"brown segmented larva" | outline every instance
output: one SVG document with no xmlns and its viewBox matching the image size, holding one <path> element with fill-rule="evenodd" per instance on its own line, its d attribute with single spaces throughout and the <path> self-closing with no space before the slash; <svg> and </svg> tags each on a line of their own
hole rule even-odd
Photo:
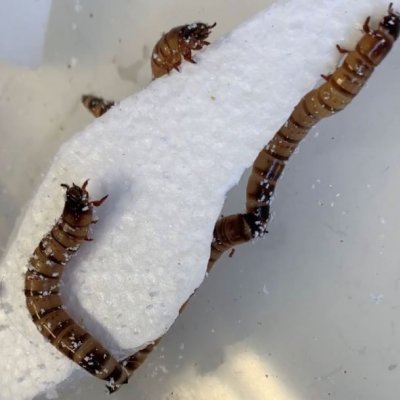
<svg viewBox="0 0 400 400">
<path fill-rule="evenodd" d="M 217 259 L 227 250 L 238 244 L 246 242 L 251 239 L 265 234 L 270 212 L 270 203 L 278 180 L 288 160 L 295 150 L 300 142 L 314 125 L 324 118 L 334 114 L 346 107 L 358 93 L 370 76 L 375 68 L 387 55 L 400 33 L 400 15 L 393 10 L 391 2 L 388 8 L 388 14 L 381 20 L 377 29 L 372 31 L 369 26 L 370 17 L 366 18 L 363 28 L 364 34 L 353 51 L 344 50 L 338 46 L 339 52 L 347 54 L 338 68 L 330 76 L 322 76 L 326 81 L 322 85 L 306 94 L 294 109 L 288 120 L 279 130 L 268 144 L 259 154 L 253 164 L 252 171 L 248 181 L 247 190 L 246 214 L 237 214 L 222 218 L 217 221 L 214 231 L 214 238 L 211 248 L 211 255 L 208 270 L 212 267 Z"/>
<path fill-rule="evenodd" d="M 216 23 L 209 25 L 199 22 L 190 24 L 179 26 L 172 29 L 161 37 L 154 47 L 151 58 L 151 66 L 153 79 L 157 78 L 169 73 L 173 69 L 178 70 L 183 59 L 192 63 L 196 63 L 192 58 L 192 50 L 200 50 L 205 46 L 210 44 L 207 39 L 211 32 L 211 29 L 215 27 Z"/>
<path fill-rule="evenodd" d="M 82 95 L 81 100 L 84 106 L 91 112 L 93 116 L 97 118 L 101 116 L 106 113 L 109 109 L 115 105 L 115 101 L 109 101 L 102 99 L 104 98 L 93 96 L 95 95 Z"/>
<path fill-rule="evenodd" d="M 60 280 L 65 266 L 72 255 L 76 253 L 80 246 L 88 237 L 90 224 L 97 222 L 93 218 L 93 208 L 101 205 L 107 197 L 91 202 L 86 187 L 89 181 L 85 181 L 82 186 L 61 184 L 66 190 L 66 200 L 62 214 L 53 228 L 40 242 L 30 259 L 25 279 L 25 291 L 27 307 L 34 323 L 43 336 L 61 352 L 91 374 L 98 378 L 107 381 L 106 385 L 109 391 L 113 392 L 128 381 L 129 373 L 99 342 L 84 329 L 77 324 L 66 311 L 60 295 Z"/>
</svg>

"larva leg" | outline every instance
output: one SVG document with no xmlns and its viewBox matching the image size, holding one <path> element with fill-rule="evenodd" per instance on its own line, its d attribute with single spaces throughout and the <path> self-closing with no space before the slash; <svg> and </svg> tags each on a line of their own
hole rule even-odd
<svg viewBox="0 0 400 400">
<path fill-rule="evenodd" d="M 104 197 L 98 200 L 92 201 L 91 200 L 90 204 L 96 207 L 98 207 L 102 205 L 104 201 L 108 198 L 108 195 L 105 195 Z"/>
<path fill-rule="evenodd" d="M 104 380 L 110 391 L 115 391 L 128 380 L 127 372 L 104 346 L 74 320 L 66 311 L 59 293 L 62 273 L 71 255 L 76 253 L 83 242 L 88 239 L 89 226 L 93 219 L 93 206 L 97 206 L 104 202 L 106 196 L 99 200 L 93 202 L 89 202 L 89 194 L 86 190 L 88 179 L 81 186 L 62 184 L 61 186 L 66 189 L 66 199 L 63 211 L 55 226 L 43 238 L 31 256 L 25 278 L 25 292 L 27 309 L 31 315 L 33 322 L 44 337 L 56 348 L 62 353 L 95 377 Z"/>
<path fill-rule="evenodd" d="M 340 54 L 346 54 L 350 53 L 350 50 L 348 50 L 344 48 L 337 44 L 336 47 Z"/>
<path fill-rule="evenodd" d="M 200 50 L 205 46 L 211 45 L 210 44 L 210 42 L 203 40 L 205 41 L 201 41 L 198 45 L 193 48 L 193 50 Z"/>
<path fill-rule="evenodd" d="M 371 32 L 371 30 L 369 26 L 370 18 L 370 16 L 368 16 L 365 21 L 363 25 L 363 32 L 367 34 L 370 34 Z"/>
<path fill-rule="evenodd" d="M 247 218 L 247 214 L 234 214 L 219 219 L 215 225 L 211 247 L 210 256 L 207 270 L 209 271 L 222 254 L 229 249 L 237 245 L 250 241 L 252 237 L 252 230 Z"/>
<path fill-rule="evenodd" d="M 128 376 L 131 376 L 135 371 L 135 370 L 141 366 L 148 356 L 154 349 L 160 341 L 161 339 L 160 337 L 153 342 L 148 345 L 144 348 L 129 356 L 120 362 L 120 363 L 125 369 L 128 373 Z"/>
<path fill-rule="evenodd" d="M 319 75 L 322 76 L 320 77 L 326 81 L 330 81 L 329 80 L 332 76 L 332 74 L 327 75 L 323 74 Z"/>
</svg>

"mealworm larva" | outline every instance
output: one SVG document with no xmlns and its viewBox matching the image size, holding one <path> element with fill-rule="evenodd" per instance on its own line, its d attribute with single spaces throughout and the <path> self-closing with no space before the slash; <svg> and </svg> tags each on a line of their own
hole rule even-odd
<svg viewBox="0 0 400 400">
<path fill-rule="evenodd" d="M 248 181 L 247 190 L 246 214 L 238 214 L 218 219 L 214 232 L 214 240 L 211 247 L 211 254 L 208 269 L 212 267 L 217 259 L 227 250 L 239 243 L 243 243 L 251 239 L 265 234 L 270 214 L 270 203 L 278 180 L 281 175 L 288 160 L 295 150 L 300 142 L 314 125 L 322 119 L 336 113 L 346 107 L 358 93 L 370 76 L 375 68 L 385 57 L 389 52 L 400 33 L 400 15 L 393 10 L 391 2 L 388 8 L 388 14 L 381 20 L 377 29 L 373 31 L 369 26 L 370 16 L 365 21 L 363 27 L 364 34 L 353 51 L 344 50 L 338 46 L 339 51 L 346 54 L 344 60 L 330 76 L 323 76 L 326 82 L 305 95 L 294 109 L 289 118 L 264 149 L 260 152 L 255 161 Z"/>
<path fill-rule="evenodd" d="M 99 206 L 106 200 L 107 196 L 91 202 L 87 190 L 88 179 L 82 186 L 61 184 L 66 190 L 66 199 L 64 208 L 61 216 L 51 230 L 40 242 L 30 259 L 25 278 L 25 291 L 27 307 L 34 323 L 41 334 L 62 353 L 94 376 L 107 382 L 106 385 L 109 391 L 113 392 L 128 381 L 128 371 L 92 336 L 84 329 L 76 323 L 66 311 L 60 295 L 60 281 L 64 268 L 71 256 L 75 254 L 84 240 L 92 240 L 88 238 L 90 224 L 97 222 L 93 218 L 93 208 Z"/>
<path fill-rule="evenodd" d="M 115 101 L 109 101 L 102 99 L 104 98 L 93 96 L 95 95 L 82 95 L 81 100 L 83 104 L 92 114 L 96 118 L 101 116 L 106 113 L 109 109 L 115 105 Z"/>
<path fill-rule="evenodd" d="M 346 53 L 344 60 L 330 76 L 323 76 L 326 82 L 303 97 L 293 111 L 289 118 L 263 150 L 259 154 L 254 163 L 251 175 L 248 182 L 246 207 L 248 212 L 256 212 L 263 214 L 262 209 L 268 207 L 277 182 L 289 158 L 293 153 L 300 142 L 314 125 L 322 119 L 332 115 L 345 108 L 358 93 L 370 76 L 377 65 L 383 60 L 390 50 L 400 31 L 400 15 L 395 13 L 390 2 L 388 13 L 381 21 L 377 29 L 373 31 L 369 26 L 370 17 L 366 18 L 363 28 L 364 34 L 353 51 L 344 50 L 339 47 L 340 51 Z M 269 213 L 264 213 L 266 219 L 262 218 L 261 222 L 267 221 Z"/>
<path fill-rule="evenodd" d="M 196 63 L 192 58 L 192 50 L 200 50 L 205 46 L 210 44 L 207 39 L 211 32 L 211 29 L 215 27 L 216 23 L 209 25 L 199 22 L 186 25 L 179 26 L 172 29 L 161 37 L 154 47 L 151 58 L 151 64 L 153 79 L 157 78 L 169 73 L 173 69 L 179 71 L 179 67 L 183 59 L 192 63 Z"/>
</svg>

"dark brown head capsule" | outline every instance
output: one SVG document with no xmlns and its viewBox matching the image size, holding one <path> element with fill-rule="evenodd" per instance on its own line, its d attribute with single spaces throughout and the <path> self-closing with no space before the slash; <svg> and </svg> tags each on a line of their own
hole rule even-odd
<svg viewBox="0 0 400 400">
<path fill-rule="evenodd" d="M 195 63 L 192 57 L 192 50 L 200 50 L 205 46 L 209 45 L 207 39 L 211 32 L 211 29 L 215 27 L 216 23 L 210 25 L 200 22 L 191 24 L 175 27 L 161 37 L 154 47 L 151 58 L 151 66 L 154 79 L 162 76 L 168 73 L 173 69 L 178 71 L 183 59 L 190 62 Z"/>
<path fill-rule="evenodd" d="M 386 31 L 395 40 L 399 37 L 400 31 L 400 14 L 396 13 L 393 8 L 393 3 L 390 3 L 388 9 L 388 15 L 384 17 L 380 24 L 381 29 Z"/>
<path fill-rule="evenodd" d="M 89 181 L 85 181 L 81 188 L 73 183 L 72 186 L 65 184 L 61 184 L 62 187 L 66 188 L 66 200 L 65 207 L 71 211 L 78 213 L 82 213 L 88 209 L 90 205 L 89 200 L 89 195 L 87 191 L 86 192 L 86 187 Z"/>
<path fill-rule="evenodd" d="M 197 50 L 201 49 L 204 45 L 208 45 L 210 43 L 206 40 L 211 33 L 211 29 L 215 27 L 217 23 L 211 24 L 213 25 L 208 25 L 204 23 L 199 22 L 188 25 L 185 25 L 182 27 L 181 38 L 189 48 L 193 50 Z"/>
</svg>

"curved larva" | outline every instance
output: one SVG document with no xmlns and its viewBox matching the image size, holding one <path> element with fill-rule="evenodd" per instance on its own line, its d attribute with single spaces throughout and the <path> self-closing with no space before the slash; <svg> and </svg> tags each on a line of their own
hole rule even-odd
<svg viewBox="0 0 400 400">
<path fill-rule="evenodd" d="M 111 393 L 128 381 L 128 371 L 92 336 L 84 329 L 76 323 L 66 311 L 60 295 L 60 280 L 65 266 L 72 255 L 76 253 L 83 241 L 88 240 L 89 227 L 93 222 L 93 208 L 101 205 L 108 196 L 96 201 L 89 201 L 89 195 L 86 189 L 88 180 L 80 187 L 74 184 L 70 186 L 63 184 L 66 189 L 66 202 L 61 216 L 49 233 L 42 239 L 30 258 L 25 280 L 25 291 L 27 308 L 36 327 L 45 338 L 62 353 L 94 376 L 107 382 L 106 385 Z"/>
<path fill-rule="evenodd" d="M 395 13 L 390 2 L 388 9 L 388 14 L 381 21 L 376 31 L 369 28 L 369 16 L 363 26 L 364 34 L 353 51 L 343 50 L 338 46 L 339 51 L 346 54 L 344 60 L 332 74 L 324 78 L 326 82 L 308 93 L 301 99 L 286 122 L 279 130 L 268 144 L 259 154 L 253 164 L 252 171 L 248 181 L 247 190 L 246 214 L 238 214 L 222 218 L 217 221 L 214 231 L 214 238 L 211 248 L 211 256 L 208 268 L 210 269 L 218 258 L 227 250 L 237 244 L 243 243 L 265 234 L 270 214 L 269 210 L 271 201 L 277 182 L 283 171 L 288 160 L 295 150 L 300 142 L 314 125 L 324 118 L 332 115 L 345 108 L 359 92 L 374 70 L 389 52 L 400 33 L 400 15 Z"/>
<path fill-rule="evenodd" d="M 211 29 L 215 27 L 216 23 L 209 25 L 199 22 L 187 25 L 179 26 L 172 29 L 161 37 L 154 47 L 151 56 L 151 66 L 153 79 L 157 78 L 169 73 L 173 69 L 178 70 L 183 59 L 192 63 L 196 63 L 192 58 L 192 50 L 200 50 L 205 46 L 210 44 L 207 39 L 211 32 Z"/>
</svg>

